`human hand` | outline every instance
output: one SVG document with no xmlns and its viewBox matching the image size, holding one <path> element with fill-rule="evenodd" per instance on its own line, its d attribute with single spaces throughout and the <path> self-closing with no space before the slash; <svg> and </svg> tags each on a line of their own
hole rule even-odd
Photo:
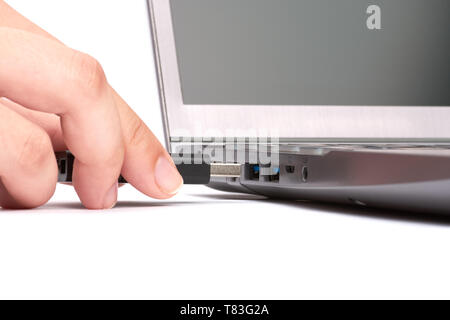
<svg viewBox="0 0 450 320">
<path fill-rule="evenodd" d="M 6 208 L 33 208 L 45 204 L 54 193 L 57 181 L 57 167 L 54 152 L 69 150 L 77 157 L 74 167 L 73 185 L 83 205 L 90 209 L 109 209 L 117 203 L 118 186 L 117 182 L 120 174 L 131 184 L 146 195 L 159 199 L 165 199 L 174 195 L 182 185 L 183 181 L 169 155 L 143 122 L 117 93 L 110 87 L 100 64 L 90 56 L 69 48 L 29 21 L 0 0 L 0 206 Z"/>
</svg>

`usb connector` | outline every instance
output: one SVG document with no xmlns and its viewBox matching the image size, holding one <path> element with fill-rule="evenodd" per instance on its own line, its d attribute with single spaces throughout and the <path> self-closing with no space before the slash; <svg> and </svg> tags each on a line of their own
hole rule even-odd
<svg viewBox="0 0 450 320">
<path fill-rule="evenodd" d="M 180 158 L 177 158 L 175 162 L 178 170 L 183 178 L 185 184 L 209 184 L 212 177 L 223 177 L 238 178 L 241 174 L 241 164 L 233 164 L 213 163 L 209 164 L 205 162 L 193 161 L 195 158 L 189 158 L 189 163 L 183 163 Z M 58 178 L 58 182 L 65 183 L 71 183 L 72 181 L 73 166 L 75 158 L 70 152 L 62 152 L 60 153 L 56 153 L 56 158 L 57 160 L 59 173 Z M 119 179 L 119 183 L 128 183 L 122 176 Z"/>
<path fill-rule="evenodd" d="M 209 184 L 212 177 L 228 177 L 233 178 L 240 177 L 241 171 L 241 164 L 232 164 L 212 163 L 210 164 L 204 163 L 200 164 L 180 164 L 176 165 L 178 170 L 183 178 L 185 184 Z"/>
</svg>

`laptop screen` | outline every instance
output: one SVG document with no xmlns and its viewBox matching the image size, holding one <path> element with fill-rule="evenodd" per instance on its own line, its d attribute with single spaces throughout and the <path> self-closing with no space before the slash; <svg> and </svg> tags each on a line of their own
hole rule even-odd
<svg viewBox="0 0 450 320">
<path fill-rule="evenodd" d="M 450 106 L 450 0 L 226 0 L 171 0 L 171 7 L 184 105 L 268 105 L 409 106 Z"/>
</svg>

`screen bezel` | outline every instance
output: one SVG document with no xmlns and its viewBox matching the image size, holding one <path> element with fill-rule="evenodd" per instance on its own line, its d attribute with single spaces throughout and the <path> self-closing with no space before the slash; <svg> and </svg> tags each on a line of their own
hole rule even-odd
<svg viewBox="0 0 450 320">
<path fill-rule="evenodd" d="M 158 69 L 163 113 L 168 138 L 183 137 L 274 137 L 293 141 L 311 141 L 350 142 L 354 141 L 425 142 L 450 142 L 450 126 L 447 122 L 450 118 L 450 106 L 302 106 L 198 105 L 185 105 L 183 101 L 170 4 L 170 0 L 148 0 Z"/>
</svg>

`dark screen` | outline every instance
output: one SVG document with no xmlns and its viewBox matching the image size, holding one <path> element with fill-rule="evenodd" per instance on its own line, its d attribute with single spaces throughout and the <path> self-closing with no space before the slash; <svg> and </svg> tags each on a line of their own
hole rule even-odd
<svg viewBox="0 0 450 320">
<path fill-rule="evenodd" d="M 450 0 L 444 0 L 263 0 L 171 0 L 171 5 L 184 104 L 200 105 L 331 105 L 450 106 Z M 378 6 L 379 12 L 367 9 L 372 5 Z"/>
</svg>

